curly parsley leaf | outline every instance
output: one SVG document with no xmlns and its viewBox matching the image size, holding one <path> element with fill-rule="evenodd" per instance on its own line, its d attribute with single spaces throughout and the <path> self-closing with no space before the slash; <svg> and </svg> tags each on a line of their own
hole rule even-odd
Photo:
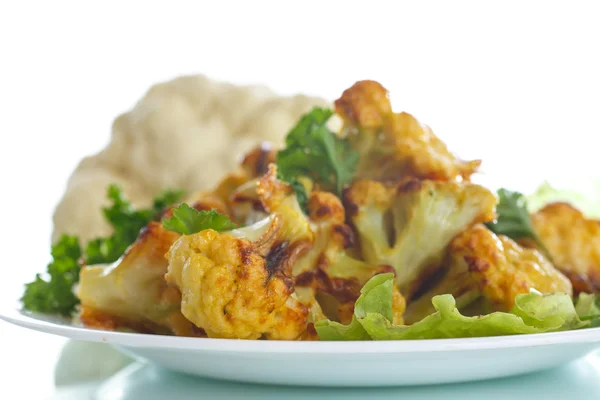
<svg viewBox="0 0 600 400">
<path fill-rule="evenodd" d="M 226 215 L 220 214 L 214 210 L 208 211 L 203 210 L 199 211 L 191 207 L 187 203 L 183 203 L 177 208 L 173 209 L 173 217 L 163 220 L 163 228 L 172 231 L 177 232 L 184 235 L 188 235 L 196 233 L 206 229 L 212 229 L 218 231 L 225 231 L 233 229 L 237 227 Z"/>
<path fill-rule="evenodd" d="M 123 255 L 130 243 L 117 235 L 112 235 L 108 237 L 94 239 L 87 243 L 85 248 L 86 258 L 86 263 L 89 265 L 109 263 L 116 261 Z"/>
<path fill-rule="evenodd" d="M 112 201 L 112 205 L 103 209 L 104 216 L 117 233 L 123 236 L 123 240 L 132 239 L 131 242 L 136 239 L 140 229 L 156 217 L 156 213 L 154 209 L 146 209 L 136 210 L 128 200 L 127 200 L 118 186 L 113 184 L 109 186 L 107 196 Z"/>
<path fill-rule="evenodd" d="M 79 274 L 82 260 L 88 265 L 115 262 L 136 239 L 140 230 L 151 221 L 159 219 L 163 209 L 179 200 L 184 193 L 179 190 L 166 190 L 154 198 L 152 208 L 136 210 L 125 197 L 117 185 L 110 185 L 107 192 L 107 196 L 112 205 L 103 209 L 104 215 L 115 231 L 111 236 L 103 238 L 97 238 L 87 243 L 83 254 L 77 237 L 64 235 L 60 239 L 52 248 L 52 261 L 47 268 L 47 272 L 44 276 L 37 274 L 33 282 L 26 284 L 26 288 L 21 300 L 25 309 L 36 312 L 51 313 L 66 316 L 71 315 L 79 301 L 73 291 L 73 287 L 79 280 Z"/>
<path fill-rule="evenodd" d="M 352 150 L 348 141 L 338 136 L 325 125 L 334 112 L 328 109 L 315 107 L 301 118 L 297 125 L 288 134 L 285 141 L 286 147 L 277 153 L 277 163 L 281 176 L 291 183 L 294 179 L 300 176 L 306 176 L 318 182 L 340 194 L 344 185 L 350 182 L 355 171 L 358 161 L 358 153 Z"/>
<path fill-rule="evenodd" d="M 525 196 L 519 192 L 515 192 L 504 189 L 498 190 L 499 202 L 497 206 L 497 219 L 486 224 L 491 231 L 497 234 L 501 234 L 509 237 L 514 240 L 525 239 L 531 239 L 536 243 L 547 258 L 551 260 L 550 254 L 537 234 L 534 229 L 528 211 L 527 202 Z"/>
<path fill-rule="evenodd" d="M 53 247 L 51 251 L 53 259 L 51 263 L 47 265 L 47 277 L 42 277 L 39 273 L 33 282 L 26 284 L 26 288 L 21 300 L 25 308 L 33 312 L 52 313 L 59 314 L 65 316 L 69 316 L 79 301 L 73 291 L 73 287 L 79 280 L 81 249 L 78 242 L 78 238 L 74 236 L 63 235 Z"/>
<path fill-rule="evenodd" d="M 153 206 L 149 209 L 136 210 L 125 197 L 119 187 L 113 184 L 109 186 L 107 195 L 108 199 L 112 201 L 112 205 L 103 209 L 104 216 L 114 229 L 112 236 L 92 240 L 85 247 L 86 261 L 89 265 L 114 262 L 123 255 L 126 250 L 136 239 L 141 229 L 151 221 L 158 220 L 163 210 L 170 205 L 179 201 L 183 195 L 183 190 L 165 190 L 153 199 Z"/>
<path fill-rule="evenodd" d="M 175 190 L 169 189 L 163 191 L 153 199 L 153 210 L 157 219 L 164 209 L 174 204 L 179 203 L 183 199 L 185 192 L 182 190 Z"/>
</svg>

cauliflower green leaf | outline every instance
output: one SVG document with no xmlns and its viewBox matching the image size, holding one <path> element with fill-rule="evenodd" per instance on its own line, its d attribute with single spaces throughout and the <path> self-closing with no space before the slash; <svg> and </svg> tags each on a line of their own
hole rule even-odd
<svg viewBox="0 0 600 400">
<path fill-rule="evenodd" d="M 351 324 L 345 326 L 333 321 L 323 320 L 316 323 L 315 327 L 321 340 L 402 340 L 479 337 L 538 333 L 576 329 L 590 326 L 590 322 L 582 320 L 577 313 L 575 307 L 567 294 L 559 293 L 544 295 L 534 293 L 518 295 L 515 300 L 515 306 L 507 313 L 499 312 L 473 317 L 463 316 L 458 310 L 453 296 L 447 294 L 434 297 L 432 301 L 436 312 L 411 325 L 393 325 L 386 310 L 391 307 L 393 275 L 389 274 L 382 274 L 374 277 L 366 284 L 361 296 L 356 302 L 354 316 Z M 356 333 L 361 332 L 362 337 Z"/>
<path fill-rule="evenodd" d="M 219 232 L 234 229 L 237 227 L 226 215 L 220 214 L 214 210 L 208 211 L 203 210 L 199 211 L 191 207 L 187 203 L 183 203 L 177 208 L 173 209 L 173 216 L 167 219 L 163 220 L 163 228 L 172 231 L 177 232 L 184 235 L 188 235 L 196 233 L 206 229 L 212 229 Z"/>
<path fill-rule="evenodd" d="M 73 292 L 73 285 L 79 281 L 80 262 L 79 261 L 82 254 L 77 237 L 73 236 L 63 235 L 56 244 L 52 247 L 51 252 L 53 259 L 47 266 L 47 277 L 42 277 L 39 273 L 33 282 L 26 284 L 26 288 L 21 300 L 25 309 L 36 312 L 60 314 L 58 315 L 69 316 L 79 301 Z"/>
<path fill-rule="evenodd" d="M 348 141 L 338 136 L 327 127 L 327 122 L 333 114 L 333 110 L 315 107 L 301 118 L 297 125 L 288 134 L 285 141 L 286 147 L 277 154 L 277 163 L 280 177 L 289 182 L 293 179 L 302 176 L 306 176 L 332 189 L 340 196 L 343 185 L 351 181 L 358 162 L 358 153 L 352 150 Z"/>
</svg>

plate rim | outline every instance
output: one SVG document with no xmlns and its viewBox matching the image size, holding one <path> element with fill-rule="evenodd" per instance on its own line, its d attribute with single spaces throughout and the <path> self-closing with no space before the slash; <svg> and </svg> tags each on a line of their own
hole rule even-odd
<svg viewBox="0 0 600 400">
<path fill-rule="evenodd" d="M 101 342 L 114 345 L 168 349 L 180 349 L 220 352 L 253 353 L 352 354 L 411 353 L 486 350 L 570 344 L 590 344 L 597 343 L 600 348 L 600 327 L 561 332 L 472 338 L 369 341 L 276 341 L 183 337 L 151 334 L 118 332 L 83 327 L 72 324 L 61 324 L 42 319 L 35 314 L 16 309 L 0 310 L 0 320 L 25 328 L 78 340 Z"/>
</svg>

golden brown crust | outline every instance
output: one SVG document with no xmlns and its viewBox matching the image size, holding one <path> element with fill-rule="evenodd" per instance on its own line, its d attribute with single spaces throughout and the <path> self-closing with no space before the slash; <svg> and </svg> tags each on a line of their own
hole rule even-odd
<svg viewBox="0 0 600 400">
<path fill-rule="evenodd" d="M 404 112 L 393 114 L 386 89 L 375 81 L 360 81 L 344 92 L 341 98 L 335 102 L 336 110 L 344 122 L 343 134 L 350 140 L 352 147 L 360 153 L 360 159 L 356 174 L 357 179 L 396 180 L 409 176 L 421 179 L 444 180 L 468 179 L 479 168 L 480 160 L 464 162 L 453 155 L 448 149 L 444 142 L 439 139 L 428 126 L 422 124 L 413 116 Z"/>
<path fill-rule="evenodd" d="M 235 238 L 226 234 L 220 234 L 212 230 L 205 230 L 198 233 L 179 238 L 166 255 L 169 261 L 169 271 L 166 277 L 168 281 L 179 288 L 182 294 L 181 310 L 184 315 L 197 326 L 205 330 L 209 337 L 256 339 L 264 335 L 273 339 L 297 339 L 306 329 L 308 311 L 302 304 L 290 298 L 293 291 L 291 281 L 280 266 L 294 256 L 291 248 L 283 245 L 274 247 L 276 255 L 270 254 L 264 258 L 256 252 L 252 243 L 245 239 Z"/>
<path fill-rule="evenodd" d="M 380 83 L 371 80 L 357 81 L 353 86 L 343 92 L 342 96 L 335 102 L 335 110 L 342 118 L 367 129 L 376 129 L 382 126 L 385 119 L 392 111 L 388 91 Z"/>
<path fill-rule="evenodd" d="M 542 293 L 555 293 L 560 292 L 572 295 L 572 288 L 568 279 L 551 265 L 537 250 L 523 248 L 509 238 L 503 235 L 497 236 L 482 225 L 477 225 L 456 237 L 452 242 L 449 248 L 449 252 L 454 260 L 455 268 L 461 268 L 460 264 L 464 262 L 465 280 L 472 280 L 492 305 L 495 310 L 508 311 L 514 304 L 515 295 L 527 293 L 534 289 Z"/>
<path fill-rule="evenodd" d="M 310 221 L 317 223 L 326 221 L 331 224 L 343 224 L 345 219 L 345 210 L 338 197 L 331 193 L 325 192 L 312 192 L 309 197 L 308 208 Z"/>
<path fill-rule="evenodd" d="M 315 328 L 313 323 L 309 323 L 306 330 L 302 336 L 299 339 L 303 341 L 319 341 L 320 339 Z"/>
<path fill-rule="evenodd" d="M 175 314 L 170 318 L 169 329 L 161 325 L 156 324 L 151 321 L 138 321 L 125 318 L 112 314 L 105 313 L 83 305 L 79 317 L 83 325 L 90 328 L 107 330 L 111 331 L 120 330 L 132 330 L 139 333 L 158 334 L 173 334 L 177 336 L 200 337 L 207 337 L 205 332 L 201 329 L 196 327 L 192 324 L 180 314 Z"/>
<path fill-rule="evenodd" d="M 556 202 L 547 205 L 535 213 L 531 217 L 534 229 L 548 250 L 556 266 L 570 278 L 577 292 L 600 292 L 600 221 L 586 218 L 579 210 L 567 203 L 561 202 Z"/>
<path fill-rule="evenodd" d="M 177 288 L 168 285 L 164 278 L 168 265 L 164 255 L 180 235 L 163 229 L 159 222 L 151 222 L 140 233 L 139 237 L 128 249 L 122 258 L 111 266 L 87 266 L 82 269 L 80 274 L 79 295 L 82 306 L 82 321 L 86 325 L 111 329 L 122 328 L 141 329 L 145 332 L 163 333 L 167 332 L 178 335 L 197 336 L 192 324 L 182 316 L 180 310 L 181 294 Z"/>
<path fill-rule="evenodd" d="M 165 329 L 154 324 L 128 320 L 117 316 L 101 312 L 86 306 L 82 306 L 79 318 L 82 323 L 87 327 L 96 329 L 100 329 L 112 331 L 120 329 L 130 329 L 140 333 L 159 333 L 164 331 Z"/>
<path fill-rule="evenodd" d="M 242 169 L 250 176 L 254 177 L 258 177 L 267 173 L 269 164 L 275 163 L 276 157 L 276 152 L 271 143 L 267 142 L 263 142 L 251 150 L 245 155 L 241 165 Z"/>
<path fill-rule="evenodd" d="M 196 193 L 187 200 L 196 210 L 215 210 L 230 217 L 235 223 L 245 224 L 247 219 L 252 212 L 263 213 L 265 210 L 258 196 L 256 179 L 268 172 L 268 166 L 275 161 L 275 152 L 269 143 L 264 142 L 246 154 L 238 170 L 228 174 L 211 190 L 204 190 Z M 173 212 L 167 211 L 162 218 L 171 216 Z"/>
<path fill-rule="evenodd" d="M 164 256 L 172 244 L 180 235 L 176 232 L 165 230 L 160 222 L 151 221 L 146 227 L 142 228 L 138 237 L 134 243 L 128 248 L 123 257 L 123 261 L 128 261 L 130 258 L 147 257 L 157 261 Z"/>
<path fill-rule="evenodd" d="M 391 199 L 393 195 L 395 185 L 387 185 L 380 182 L 364 179 L 366 180 L 357 180 L 347 189 L 343 192 L 343 203 L 347 211 L 349 217 L 355 217 L 361 208 L 366 205 L 372 205 L 378 209 L 383 209 L 389 207 Z"/>
<path fill-rule="evenodd" d="M 349 212 L 350 221 L 358 233 L 362 257 L 371 265 L 392 265 L 396 271 L 396 280 L 403 295 L 410 300 L 420 292 L 420 288 L 439 270 L 448 245 L 455 236 L 477 223 L 493 220 L 495 215 L 496 196 L 488 190 L 472 183 L 423 180 L 412 178 L 405 178 L 398 182 L 382 182 L 371 180 L 360 180 L 352 184 L 344 193 L 344 202 Z"/>
<path fill-rule="evenodd" d="M 265 210 L 269 212 L 276 209 L 284 200 L 289 195 L 292 193 L 292 188 L 286 183 L 278 179 L 277 178 L 277 168 L 275 164 L 269 164 L 268 171 L 258 182 L 257 192 Z"/>
<path fill-rule="evenodd" d="M 309 287 L 313 288 L 318 292 L 324 292 L 329 294 L 336 298 L 341 303 L 352 303 L 359 297 L 362 286 L 358 279 L 354 278 L 347 278 L 343 279 L 339 278 L 331 278 L 321 268 L 310 271 L 306 272 L 296 277 L 295 285 L 302 287 Z M 381 271 L 385 273 L 390 271 Z"/>
</svg>

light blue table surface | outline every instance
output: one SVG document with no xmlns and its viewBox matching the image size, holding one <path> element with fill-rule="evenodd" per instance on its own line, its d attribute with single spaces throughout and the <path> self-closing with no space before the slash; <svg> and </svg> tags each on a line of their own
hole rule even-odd
<svg viewBox="0 0 600 400">
<path fill-rule="evenodd" d="M 346 400 L 361 399 L 462 399 L 600 399 L 600 356 L 593 355 L 563 367 L 538 373 L 502 379 L 469 383 L 420 387 L 374 388 L 317 388 L 270 386 L 210 380 L 175 373 L 152 366 L 137 363 L 131 365 L 106 381 L 62 390 L 53 398 L 57 400 L 84 399 L 105 400 L 159 400 L 242 399 L 280 400 L 285 399 L 342 399 Z"/>
</svg>

